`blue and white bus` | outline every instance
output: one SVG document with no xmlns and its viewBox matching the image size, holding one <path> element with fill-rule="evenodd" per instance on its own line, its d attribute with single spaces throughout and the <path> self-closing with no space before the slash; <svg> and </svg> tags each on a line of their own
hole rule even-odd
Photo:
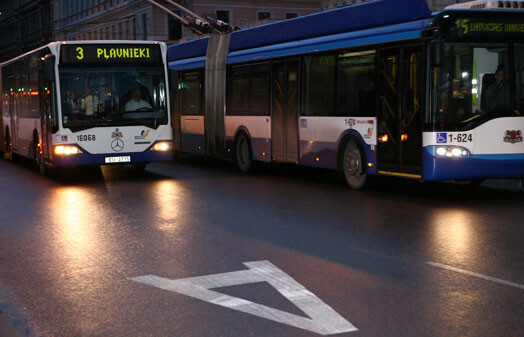
<svg viewBox="0 0 524 337">
<path fill-rule="evenodd" d="M 45 174 L 50 168 L 70 166 L 114 164 L 119 163 L 133 164 L 142 170 L 148 162 L 172 160 L 172 135 L 166 59 L 167 46 L 163 43 L 148 41 L 71 41 L 67 42 L 54 42 L 1 64 L 2 126 L 0 134 L 3 138 L 1 150 L 9 153 L 10 158 L 21 156 L 33 159 L 38 163 L 41 172 Z"/>
<path fill-rule="evenodd" d="M 431 14 L 425 0 L 376 0 L 368 2 L 219 36 L 170 46 L 168 52 L 169 68 L 178 71 L 178 85 L 175 92 L 174 123 L 175 150 L 235 159 L 241 171 L 248 171 L 253 162 L 282 162 L 339 170 L 352 188 L 361 188 L 370 175 L 388 175 L 417 179 L 421 181 L 452 180 L 482 181 L 487 178 L 524 177 L 524 15 L 518 10 L 447 10 Z"/>
</svg>

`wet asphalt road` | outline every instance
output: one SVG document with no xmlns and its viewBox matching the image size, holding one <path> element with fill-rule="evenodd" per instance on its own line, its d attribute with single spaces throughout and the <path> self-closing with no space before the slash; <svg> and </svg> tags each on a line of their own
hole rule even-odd
<svg viewBox="0 0 524 337">
<path fill-rule="evenodd" d="M 129 280 L 134 277 L 154 275 L 172 280 L 248 269 L 243 262 L 268 261 L 306 288 L 359 330 L 340 334 L 341 336 L 524 336 L 524 192 L 518 190 L 515 182 L 490 181 L 476 188 L 447 183 L 427 184 L 404 180 L 380 179 L 367 191 L 352 191 L 334 174 L 328 171 L 281 166 L 261 169 L 250 175 L 239 174 L 232 164 L 207 159 L 185 157 L 176 162 L 150 165 L 144 174 L 120 167 L 66 171 L 49 178 L 40 176 L 30 163 L 13 164 L 4 159 L 0 164 L 0 310 L 22 336 L 315 336 L 312 332 Z M 264 281 L 221 288 L 216 291 L 305 317 L 304 313 Z M 442 264 L 443 269 L 427 262 Z"/>
</svg>

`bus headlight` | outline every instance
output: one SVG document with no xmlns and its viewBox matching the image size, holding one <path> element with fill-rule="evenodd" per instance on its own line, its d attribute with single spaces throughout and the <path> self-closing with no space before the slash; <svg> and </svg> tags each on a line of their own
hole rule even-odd
<svg viewBox="0 0 524 337">
<path fill-rule="evenodd" d="M 172 142 L 168 141 L 162 141 L 156 143 L 152 146 L 151 150 L 156 151 L 166 151 L 171 150 L 172 146 Z"/>
<path fill-rule="evenodd" d="M 57 155 L 70 155 L 79 154 L 83 152 L 76 146 L 72 145 L 71 145 L 58 145 L 54 147 L 54 153 Z"/>
<path fill-rule="evenodd" d="M 470 151 L 463 147 L 455 146 L 448 146 L 446 147 L 440 146 L 436 148 L 435 152 L 437 156 L 437 157 L 452 158 L 467 158 L 471 155 Z"/>
</svg>

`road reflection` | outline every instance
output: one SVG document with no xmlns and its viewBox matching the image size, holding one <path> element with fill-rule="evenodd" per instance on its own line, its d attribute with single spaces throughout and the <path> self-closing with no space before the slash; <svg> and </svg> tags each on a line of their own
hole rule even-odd
<svg viewBox="0 0 524 337">
<path fill-rule="evenodd" d="M 99 213 L 103 212 L 103 208 L 95 202 L 89 193 L 84 189 L 76 187 L 65 187 L 54 190 L 56 191 L 50 197 L 50 206 L 53 214 L 52 218 L 56 219 L 57 232 L 59 241 L 62 245 L 60 255 L 65 256 L 74 256 L 77 260 L 73 263 L 81 263 L 89 261 L 89 254 L 95 250 L 98 240 L 95 239 L 95 233 L 98 225 Z"/>
<path fill-rule="evenodd" d="M 439 209 L 434 212 L 430 222 L 431 238 L 435 261 L 454 262 L 462 262 L 476 253 L 477 247 L 474 243 L 476 240 L 476 233 L 472 219 L 475 216 L 468 211 L 459 209 Z"/>
<path fill-rule="evenodd" d="M 178 228 L 182 220 L 180 212 L 182 199 L 182 189 L 177 182 L 170 180 L 163 180 L 154 184 L 152 193 L 153 192 L 155 201 L 156 211 L 152 213 L 156 214 L 157 222 L 155 227 L 163 231 L 172 232 Z"/>
</svg>

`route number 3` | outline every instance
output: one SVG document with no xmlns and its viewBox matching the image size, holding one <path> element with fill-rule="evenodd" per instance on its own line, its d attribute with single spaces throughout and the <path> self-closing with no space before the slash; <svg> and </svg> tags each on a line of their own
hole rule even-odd
<svg viewBox="0 0 524 337">
<path fill-rule="evenodd" d="M 76 56 L 78 60 L 82 60 L 84 57 L 84 52 L 82 47 L 77 47 L 76 49 L 77 53 L 77 56 Z"/>
</svg>

